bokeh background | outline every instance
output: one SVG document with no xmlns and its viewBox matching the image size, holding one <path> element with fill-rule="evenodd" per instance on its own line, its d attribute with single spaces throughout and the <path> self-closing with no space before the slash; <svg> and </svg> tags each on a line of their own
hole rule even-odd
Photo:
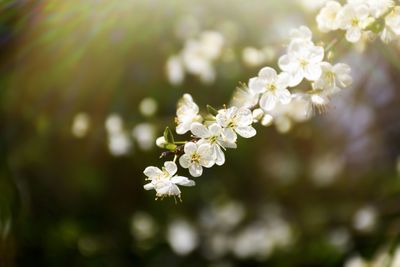
<svg viewBox="0 0 400 267">
<path fill-rule="evenodd" d="M 0 266 L 197 266 L 223 267 L 246 266 L 351 266 L 399 266 L 400 254 L 397 247 L 400 230 L 400 74 L 400 43 L 385 44 L 375 41 L 366 46 L 351 47 L 342 42 L 335 50 L 335 59 L 352 65 L 354 85 L 336 97 L 323 113 L 306 122 L 285 117 L 273 127 L 257 127 L 258 135 L 251 140 L 240 140 L 238 149 L 228 151 L 226 165 L 207 170 L 194 188 L 183 188 L 183 202 L 176 204 L 173 199 L 154 201 L 154 192 L 143 191 L 144 180 L 143 169 L 150 165 L 161 166 L 160 149 L 155 146 L 155 138 L 161 135 L 165 126 L 173 127 L 177 100 L 185 93 L 190 93 L 202 109 L 208 104 L 218 107 L 229 103 L 235 87 L 251 78 L 265 65 L 275 66 L 292 27 L 307 25 L 313 29 L 316 41 L 327 42 L 336 36 L 318 34 L 315 21 L 316 9 L 324 0 L 215 1 L 185 0 L 84 0 L 0 0 Z M 214 50 L 211 57 L 204 59 L 204 55 L 186 54 L 186 48 L 204 42 Z"/>
</svg>

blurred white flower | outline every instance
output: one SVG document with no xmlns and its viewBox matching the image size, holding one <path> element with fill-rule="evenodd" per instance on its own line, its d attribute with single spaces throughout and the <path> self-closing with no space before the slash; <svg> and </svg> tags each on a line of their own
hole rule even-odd
<svg viewBox="0 0 400 267">
<path fill-rule="evenodd" d="M 342 7 L 341 4 L 335 1 L 330 1 L 326 3 L 326 4 L 321 10 L 316 19 L 318 24 L 319 29 L 323 32 L 327 32 L 336 30 L 339 28 L 337 16 Z"/>
<path fill-rule="evenodd" d="M 259 66 L 266 62 L 268 58 L 267 57 L 263 50 L 260 50 L 256 48 L 252 47 L 245 47 L 242 52 L 242 60 L 246 66 L 253 67 Z"/>
<path fill-rule="evenodd" d="M 202 175 L 203 171 L 203 167 L 210 168 L 215 164 L 215 159 L 212 147 L 211 145 L 206 143 L 204 144 L 199 144 L 192 142 L 187 142 L 184 147 L 184 154 L 179 158 L 179 162 L 182 167 L 189 169 L 189 173 L 194 177 L 198 177 Z"/>
<path fill-rule="evenodd" d="M 132 216 L 131 220 L 130 231 L 133 237 L 138 240 L 140 241 L 152 238 L 156 233 L 158 228 L 154 219 L 149 214 L 144 212 L 138 211 Z"/>
<path fill-rule="evenodd" d="M 108 140 L 108 147 L 111 154 L 115 156 L 122 156 L 128 154 L 132 147 L 132 143 L 128 135 L 124 132 L 117 132 L 109 135 Z"/>
<path fill-rule="evenodd" d="M 132 131 L 132 135 L 137 141 L 138 146 L 143 150 L 149 150 L 154 146 L 155 136 L 155 130 L 156 132 L 155 126 L 149 123 L 142 123 L 135 126 Z"/>
<path fill-rule="evenodd" d="M 347 64 L 339 63 L 335 65 L 331 65 L 330 63 L 326 62 L 321 63 L 322 74 L 320 78 L 316 81 L 313 84 L 314 89 L 319 89 L 324 91 L 324 94 L 328 96 L 336 93 L 342 89 L 347 87 L 352 84 L 351 69 Z"/>
<path fill-rule="evenodd" d="M 87 133 L 90 127 L 90 118 L 88 114 L 86 113 L 81 112 L 81 113 L 76 114 L 73 120 L 72 126 L 71 130 L 73 135 L 78 138 L 82 138 L 82 137 L 86 136 Z"/>
<path fill-rule="evenodd" d="M 315 185 L 321 187 L 331 185 L 335 180 L 343 169 L 344 167 L 344 160 L 338 156 L 333 154 L 328 154 L 326 155 L 317 155 L 311 163 L 311 177 Z"/>
<path fill-rule="evenodd" d="M 148 117 L 152 116 L 156 113 L 158 106 L 157 102 L 153 98 L 147 97 L 149 98 L 145 98 L 140 102 L 139 106 L 139 110 L 141 114 Z"/>
<path fill-rule="evenodd" d="M 371 206 L 365 206 L 356 212 L 353 218 L 353 224 L 354 228 L 362 232 L 369 232 L 374 229 L 377 223 L 377 212 L 375 208 Z"/>
<path fill-rule="evenodd" d="M 123 130 L 123 122 L 121 117 L 117 114 L 112 114 L 108 116 L 106 120 L 105 125 L 107 132 L 112 133 L 114 133 L 119 132 Z"/>
<path fill-rule="evenodd" d="M 231 105 L 236 107 L 239 108 L 243 107 L 244 108 L 252 108 L 258 104 L 259 98 L 259 94 L 251 90 L 247 87 L 248 86 L 243 84 L 236 88 L 236 89 L 233 94 Z M 256 78 L 251 78 L 254 79 Z"/>
<path fill-rule="evenodd" d="M 182 64 L 181 59 L 179 56 L 174 55 L 169 57 L 166 64 L 166 71 L 168 79 L 170 83 L 171 84 L 176 86 L 182 84 L 183 80 L 184 80 L 185 76 L 184 68 Z"/>
<path fill-rule="evenodd" d="M 199 108 L 195 102 L 193 100 L 192 96 L 188 94 L 184 94 L 184 96 L 179 100 L 178 104 L 176 122 L 177 123 L 176 132 L 179 134 L 183 134 L 187 133 L 190 129 L 192 123 L 195 122 L 200 122 L 202 121 L 202 117 L 198 114 L 199 112 Z"/>
<path fill-rule="evenodd" d="M 368 263 L 363 259 L 359 256 L 353 256 L 353 257 L 346 261 L 344 265 L 344 267 L 368 267 Z"/>
<path fill-rule="evenodd" d="M 346 4 L 340 11 L 337 16 L 338 21 L 340 29 L 346 30 L 346 38 L 349 42 L 356 43 L 361 39 L 363 30 L 366 28 L 371 21 L 370 19 L 368 6 L 363 4 Z"/>
<path fill-rule="evenodd" d="M 197 232 L 195 228 L 190 224 L 186 221 L 182 219 L 177 219 L 169 224 L 167 234 L 167 238 L 168 242 L 175 253 L 182 256 L 186 255 L 193 251 L 197 246 L 199 241 Z"/>
<path fill-rule="evenodd" d="M 107 117 L 105 124 L 108 136 L 108 148 L 111 154 L 115 156 L 122 156 L 128 154 L 131 149 L 133 145 L 131 140 L 128 135 L 125 131 L 122 118 L 117 114 L 112 114 Z"/>
<path fill-rule="evenodd" d="M 316 10 L 323 6 L 328 0 L 301 0 L 301 3 L 305 9 L 312 11 Z"/>
</svg>

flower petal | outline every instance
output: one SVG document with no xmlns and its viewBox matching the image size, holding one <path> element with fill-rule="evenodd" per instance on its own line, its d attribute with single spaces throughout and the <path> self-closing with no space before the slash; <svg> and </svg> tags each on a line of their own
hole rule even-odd
<svg viewBox="0 0 400 267">
<path fill-rule="evenodd" d="M 155 188 L 153 183 L 149 183 L 145 185 L 144 184 L 144 189 L 147 190 L 151 190 Z"/>
<path fill-rule="evenodd" d="M 179 162 L 182 167 L 185 168 L 189 168 L 190 164 L 191 166 L 191 161 L 190 157 L 186 154 L 182 155 L 179 159 Z"/>
<path fill-rule="evenodd" d="M 185 154 L 189 154 L 190 155 L 196 152 L 197 150 L 197 145 L 193 142 L 189 142 L 185 144 L 184 149 Z"/>
<path fill-rule="evenodd" d="M 196 122 L 191 125 L 191 131 L 193 134 L 194 135 L 201 138 L 206 138 L 210 137 L 210 133 L 206 126 L 203 125 L 203 124 Z"/>
<path fill-rule="evenodd" d="M 168 161 L 164 163 L 164 166 L 166 170 L 169 174 L 170 178 L 171 177 L 177 172 L 177 166 L 175 162 L 171 161 Z"/>
<path fill-rule="evenodd" d="M 146 168 L 143 173 L 149 178 L 151 179 L 162 176 L 163 174 L 163 173 L 159 168 L 152 166 L 150 166 Z"/>
<path fill-rule="evenodd" d="M 275 108 L 277 99 L 275 95 L 270 93 L 267 93 L 263 94 L 260 100 L 260 107 L 266 111 L 270 111 Z"/>
<path fill-rule="evenodd" d="M 198 177 L 202 175 L 203 169 L 201 165 L 197 163 L 195 163 L 189 166 L 189 173 L 194 177 Z"/>
<path fill-rule="evenodd" d="M 225 139 L 225 141 L 229 142 L 230 143 L 235 143 L 237 138 L 237 136 L 233 129 L 231 128 L 227 128 L 223 129 L 223 135 Z"/>
<path fill-rule="evenodd" d="M 180 176 L 175 176 L 171 178 L 171 182 L 175 184 L 178 184 L 184 186 L 194 186 L 195 184 L 195 182 L 194 181 L 187 178 L 188 177 Z"/>
<path fill-rule="evenodd" d="M 251 78 L 248 83 L 248 87 L 252 92 L 256 93 L 260 93 L 265 91 L 265 81 L 262 80 L 257 77 L 253 77 L 255 78 Z"/>
<path fill-rule="evenodd" d="M 248 126 L 246 127 L 237 127 L 235 130 L 239 135 L 245 138 L 250 138 L 256 135 L 256 131 L 252 126 Z"/>
<path fill-rule="evenodd" d="M 276 80 L 278 75 L 277 76 L 277 72 L 273 68 L 269 67 L 264 67 L 259 71 L 258 76 L 262 79 L 268 82 L 272 82 Z"/>
</svg>

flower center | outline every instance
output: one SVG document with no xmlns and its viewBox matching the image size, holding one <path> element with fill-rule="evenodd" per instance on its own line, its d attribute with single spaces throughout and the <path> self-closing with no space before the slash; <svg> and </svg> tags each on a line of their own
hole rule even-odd
<svg viewBox="0 0 400 267">
<path fill-rule="evenodd" d="M 358 26 L 359 24 L 359 20 L 357 18 L 353 18 L 351 21 L 351 25 L 354 27 Z"/>
<path fill-rule="evenodd" d="M 304 59 L 300 59 L 300 65 L 303 69 L 304 68 L 308 65 L 308 61 Z"/>
<path fill-rule="evenodd" d="M 266 85 L 266 89 L 269 91 L 275 91 L 277 87 L 276 86 L 274 83 L 271 83 Z"/>
<path fill-rule="evenodd" d="M 198 163 L 200 160 L 200 155 L 196 153 L 193 153 L 191 157 L 191 161 L 194 162 Z"/>
</svg>

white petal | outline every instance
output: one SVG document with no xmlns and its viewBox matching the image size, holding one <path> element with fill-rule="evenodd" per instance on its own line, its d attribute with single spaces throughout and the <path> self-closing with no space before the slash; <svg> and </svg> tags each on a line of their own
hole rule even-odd
<svg viewBox="0 0 400 267">
<path fill-rule="evenodd" d="M 197 150 L 197 146 L 196 144 L 192 142 L 189 142 L 185 144 L 184 149 L 185 154 L 191 155 L 192 154 L 196 152 Z"/>
<path fill-rule="evenodd" d="M 222 147 L 226 148 L 230 148 L 235 149 L 237 148 L 237 144 L 234 142 L 228 142 L 225 140 L 219 140 L 218 142 Z"/>
<path fill-rule="evenodd" d="M 245 138 L 250 138 L 256 135 L 256 131 L 252 126 L 248 126 L 246 127 L 237 127 L 235 130 L 239 135 Z"/>
<path fill-rule="evenodd" d="M 280 73 L 278 77 L 277 84 L 278 88 L 282 89 L 286 89 L 289 85 L 290 81 L 290 75 L 288 73 L 284 72 Z"/>
<path fill-rule="evenodd" d="M 298 69 L 296 72 L 290 73 L 290 80 L 289 87 L 294 87 L 298 85 L 303 81 L 304 77 L 304 71 L 302 69 Z"/>
<path fill-rule="evenodd" d="M 286 89 L 282 89 L 284 90 L 278 90 L 276 91 L 276 95 L 281 103 L 283 104 L 287 104 L 290 103 L 291 99 L 291 95 L 289 91 Z"/>
<path fill-rule="evenodd" d="M 222 128 L 219 124 L 215 123 L 213 123 L 213 124 L 209 126 L 209 130 L 212 136 L 219 136 L 222 132 Z"/>
<path fill-rule="evenodd" d="M 153 183 L 149 183 L 145 185 L 144 186 L 145 191 L 146 190 L 150 190 L 154 189 L 154 184 Z"/>
<path fill-rule="evenodd" d="M 232 143 L 235 143 L 237 138 L 237 136 L 233 129 L 231 128 L 226 128 L 224 129 L 223 130 L 223 135 L 225 139 L 225 141 Z"/>
<path fill-rule="evenodd" d="M 248 86 L 249 88 L 252 92 L 257 93 L 264 92 L 265 90 L 265 81 L 256 77 L 249 79 Z"/>
<path fill-rule="evenodd" d="M 237 124 L 240 126 L 246 126 L 252 123 L 253 119 L 252 113 L 249 109 L 245 108 L 242 108 L 237 111 Z"/>
<path fill-rule="evenodd" d="M 304 73 L 305 78 L 310 81 L 314 81 L 318 80 L 321 76 L 322 72 L 321 67 L 319 64 L 313 64 L 309 65 L 305 68 Z"/>
<path fill-rule="evenodd" d="M 143 173 L 147 176 L 147 177 L 152 178 L 158 177 L 163 175 L 163 173 L 159 168 L 152 166 L 150 166 L 145 169 Z"/>
<path fill-rule="evenodd" d="M 191 125 L 191 131 L 193 134 L 194 135 L 201 138 L 206 138 L 210 137 L 210 133 L 206 126 L 203 125 L 203 124 L 196 122 Z"/>
<path fill-rule="evenodd" d="M 214 145 L 214 148 L 216 156 L 216 164 L 219 166 L 223 165 L 225 162 L 225 157 L 224 153 L 220 147 L 219 145 Z"/>
<path fill-rule="evenodd" d="M 269 67 L 265 67 L 261 69 L 258 74 L 259 77 L 268 82 L 271 82 L 276 80 L 277 78 L 277 73 L 273 68 Z"/>
<path fill-rule="evenodd" d="M 361 30 L 358 28 L 350 28 L 346 33 L 346 39 L 350 42 L 355 43 L 359 41 L 361 37 Z"/>
<path fill-rule="evenodd" d="M 206 143 L 207 144 L 201 144 L 198 149 L 197 152 L 199 155 L 201 159 L 212 160 L 213 158 L 212 153 L 213 153 L 211 145 Z"/>
<path fill-rule="evenodd" d="M 187 123 L 183 123 L 179 124 L 176 128 L 176 132 L 177 134 L 182 135 L 188 132 L 189 130 L 188 125 L 187 127 Z"/>
<path fill-rule="evenodd" d="M 164 163 L 164 167 L 169 174 L 171 178 L 177 171 L 177 166 L 175 162 L 171 161 L 168 161 Z"/>
<path fill-rule="evenodd" d="M 193 163 L 195 164 L 190 165 L 189 169 L 189 173 L 194 177 L 198 177 L 202 175 L 203 169 L 201 165 L 197 163 Z"/>
<path fill-rule="evenodd" d="M 194 186 L 195 184 L 195 182 L 194 181 L 187 178 L 188 177 L 178 176 L 174 176 L 176 177 L 172 177 L 171 180 L 172 183 L 177 184 L 184 186 Z"/>
<path fill-rule="evenodd" d="M 189 168 L 189 167 L 191 164 L 191 158 L 186 154 L 182 155 L 179 159 L 179 162 L 182 167 L 185 168 Z"/>
<path fill-rule="evenodd" d="M 270 93 L 267 93 L 263 94 L 260 100 L 260 107 L 267 111 L 270 111 L 275 108 L 277 99 L 275 95 Z"/>
</svg>

